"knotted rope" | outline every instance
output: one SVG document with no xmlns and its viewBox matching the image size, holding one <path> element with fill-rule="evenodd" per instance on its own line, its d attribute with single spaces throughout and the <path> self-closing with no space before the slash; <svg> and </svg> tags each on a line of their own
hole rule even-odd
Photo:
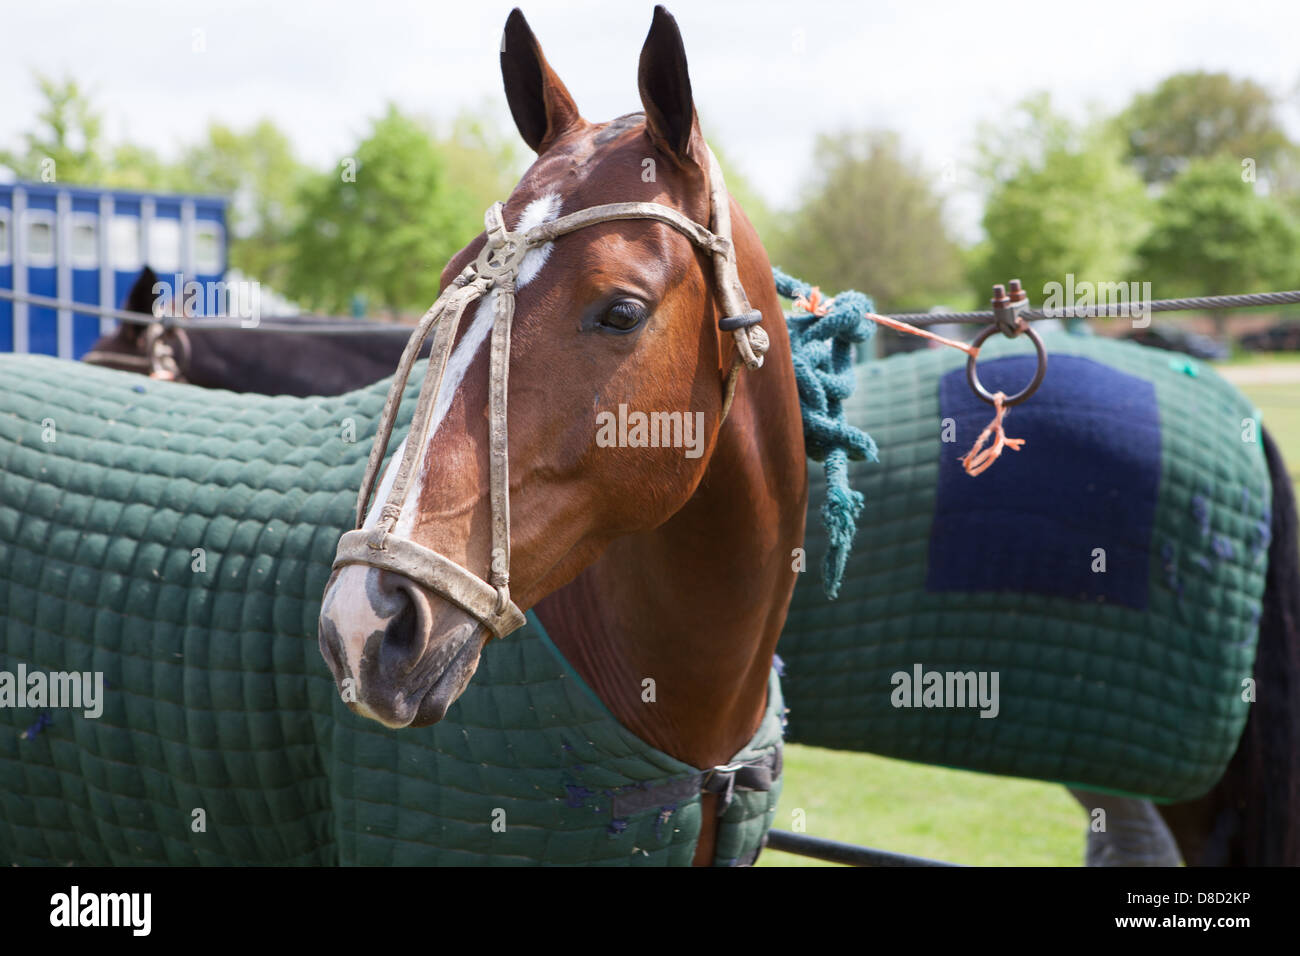
<svg viewBox="0 0 1300 956">
<path fill-rule="evenodd" d="M 961 460 L 964 468 L 971 477 L 976 476 L 987 470 L 1000 455 L 1004 446 L 1018 451 L 1023 446 L 1025 438 L 1007 438 L 1003 428 L 1003 420 L 1007 410 L 1004 404 L 1007 395 L 999 390 L 993 394 L 995 410 L 995 417 L 981 432 L 973 446 Z M 991 434 L 995 440 L 990 447 L 980 450 Z"/>
<path fill-rule="evenodd" d="M 828 598 L 836 599 L 864 500 L 863 495 L 849 487 L 847 476 L 848 460 L 878 461 L 876 444 L 865 431 L 847 423 L 842 402 L 853 393 L 856 384 L 853 368 L 855 346 L 874 335 L 875 325 L 867 316 L 873 312 L 872 299 L 856 291 L 845 291 L 827 304 L 812 286 L 773 268 L 777 292 L 803 308 L 804 314 L 786 314 L 804 430 L 806 453 L 810 459 L 824 463 L 827 489 L 821 515 L 830 543 L 822 565 L 822 585 Z"/>
</svg>

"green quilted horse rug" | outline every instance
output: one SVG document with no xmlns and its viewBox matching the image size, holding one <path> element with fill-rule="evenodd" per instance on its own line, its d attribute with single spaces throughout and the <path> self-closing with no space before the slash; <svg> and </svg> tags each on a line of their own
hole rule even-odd
<svg viewBox="0 0 1300 956">
<path fill-rule="evenodd" d="M 1250 402 L 1214 372 L 1184 356 L 1105 339 L 1061 333 L 1045 336 L 1051 359 L 1043 386 L 1005 417 L 1006 435 L 1026 439 L 977 478 L 965 474 L 959 459 L 993 415 L 965 382 L 965 357 L 951 350 L 927 350 L 859 366 L 857 391 L 845 401 L 846 417 L 875 437 L 879 461 L 850 462 L 848 483 L 866 498 L 838 600 L 826 602 L 815 573 L 801 575 L 779 647 L 789 719 L 787 740 L 973 770 L 1061 782 L 1073 788 L 1157 800 L 1189 863 L 1298 863 L 1296 763 L 1300 756 L 1300 677 L 1295 506 L 1289 476 Z M 1035 359 L 1027 343 L 996 338 L 980 353 L 980 377 L 988 389 L 1015 393 L 1033 376 Z M 821 524 L 808 520 L 806 564 L 815 571 L 828 546 Z M 825 478 L 810 472 L 810 518 L 825 500 Z"/>
<path fill-rule="evenodd" d="M 56 360 L 0 355 L 0 722 L 0 862 L 7 864 L 690 864 L 701 826 L 701 771 L 652 748 L 621 726 L 554 647 L 536 618 L 490 652 L 448 717 L 431 727 L 393 731 L 352 714 L 340 699 L 315 639 L 320 602 L 340 534 L 351 526 L 355 498 L 388 381 L 335 398 L 276 398 L 211 391 Z M 714 863 L 751 863 L 771 824 L 778 796 L 783 705 L 774 674 L 759 731 L 732 763 L 769 768 L 735 780 L 719 826 Z"/>
</svg>

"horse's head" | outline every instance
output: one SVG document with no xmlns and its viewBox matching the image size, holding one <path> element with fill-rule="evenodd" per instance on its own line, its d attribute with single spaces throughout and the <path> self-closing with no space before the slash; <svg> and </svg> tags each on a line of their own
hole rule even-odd
<svg viewBox="0 0 1300 956">
<path fill-rule="evenodd" d="M 508 558 L 495 552 L 493 482 L 491 393 L 497 388 L 486 343 L 498 322 L 499 285 L 469 304 L 423 435 L 407 435 L 423 447 L 396 450 L 359 533 L 368 543 L 405 540 L 445 557 L 472 573 L 451 589 L 429 586 L 427 575 L 403 573 L 407 559 L 373 563 L 360 543 L 342 564 L 347 537 L 325 592 L 319 628 L 321 652 L 353 708 L 390 726 L 423 725 L 439 720 L 469 682 L 492 629 L 451 592 L 486 589 L 488 608 L 508 562 L 510 613 L 526 608 L 570 581 L 616 538 L 659 527 L 693 496 L 710 463 L 737 361 L 752 340 L 761 354 L 762 329 L 737 330 L 719 290 L 730 278 L 730 305 L 743 299 L 733 265 L 716 266 L 709 231 L 688 239 L 688 226 L 711 223 L 711 185 L 721 184 L 696 118 L 682 40 L 672 17 L 658 7 L 640 58 L 639 89 L 644 111 L 597 125 L 584 120 L 517 9 L 509 16 L 501 56 L 507 99 L 520 134 L 538 156 L 504 205 L 503 227 L 515 235 L 591 207 L 633 202 L 660 204 L 686 217 L 676 226 L 642 215 L 581 226 L 528 248 L 514 275 L 513 343 L 508 352 L 508 462 Z M 754 231 L 741 217 L 733 230 L 747 273 L 771 276 Z M 441 277 L 445 296 L 458 294 L 453 280 L 480 258 L 487 236 L 480 236 L 451 260 Z M 406 452 L 410 482 L 396 475 Z"/>
<path fill-rule="evenodd" d="M 144 323 L 122 321 L 114 332 L 101 338 L 81 359 L 85 362 L 110 368 L 146 374 L 157 378 L 185 381 L 183 369 L 188 365 L 190 349 L 188 337 L 182 329 L 166 326 L 162 322 Z M 145 264 L 120 307 L 124 311 L 161 319 L 167 317 L 182 317 L 186 315 L 179 294 L 159 297 L 160 280 L 153 269 Z"/>
</svg>

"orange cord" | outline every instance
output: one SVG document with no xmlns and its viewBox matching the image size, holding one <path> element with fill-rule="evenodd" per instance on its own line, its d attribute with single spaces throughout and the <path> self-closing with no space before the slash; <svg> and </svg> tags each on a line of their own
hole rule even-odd
<svg viewBox="0 0 1300 956">
<path fill-rule="evenodd" d="M 800 293 L 793 302 L 794 306 L 819 317 L 825 316 L 833 303 L 834 299 L 823 300 L 819 287 L 813 286 L 807 298 Z"/>
<path fill-rule="evenodd" d="M 980 434 L 972 448 L 961 460 L 967 474 L 973 477 L 982 473 L 1000 456 L 1004 446 L 1019 451 L 1024 443 L 1025 439 L 1005 437 L 1003 422 L 1007 409 L 1003 403 L 1007 396 L 1002 391 L 994 393 L 995 416 Z M 980 451 L 991 434 L 995 437 L 993 445 Z"/>
<path fill-rule="evenodd" d="M 899 331 L 923 337 L 960 350 L 972 356 L 978 356 L 979 349 L 965 343 L 943 337 L 927 330 L 913 326 L 907 323 L 869 312 L 865 317 L 878 323 Z"/>
<path fill-rule="evenodd" d="M 898 331 L 915 335 L 958 349 L 972 356 L 977 356 L 979 350 L 971 345 L 947 338 L 904 322 L 873 313 L 866 313 L 865 318 Z M 834 299 L 823 299 L 819 287 L 813 286 L 807 298 L 801 294 L 794 299 L 793 306 L 819 317 L 826 316 L 834 303 Z"/>
</svg>

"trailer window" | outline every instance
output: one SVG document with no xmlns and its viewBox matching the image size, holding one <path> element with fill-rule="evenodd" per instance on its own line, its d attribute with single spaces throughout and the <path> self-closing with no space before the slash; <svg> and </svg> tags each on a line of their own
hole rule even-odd
<svg viewBox="0 0 1300 956">
<path fill-rule="evenodd" d="M 137 217 L 118 214 L 112 217 L 110 229 L 110 253 L 114 270 L 136 272 L 143 266 L 140 257 L 140 221 Z"/>
<path fill-rule="evenodd" d="M 181 270 L 181 231 L 179 219 L 155 218 L 150 222 L 148 249 L 149 264 L 159 273 L 173 273 Z"/>
<path fill-rule="evenodd" d="M 223 271 L 223 250 L 222 245 L 223 229 L 219 223 L 207 220 L 199 220 L 194 223 L 193 242 L 194 270 L 199 275 L 220 275 Z"/>
<path fill-rule="evenodd" d="M 55 264 L 55 226 L 53 213 L 47 210 L 27 210 L 26 217 L 25 256 L 27 265 L 33 267 L 49 267 Z"/>
<path fill-rule="evenodd" d="M 94 216 L 83 214 L 75 216 L 72 223 L 71 240 L 71 256 L 73 269 L 94 269 L 98 267 L 99 252 L 98 247 L 98 222 Z"/>
</svg>

